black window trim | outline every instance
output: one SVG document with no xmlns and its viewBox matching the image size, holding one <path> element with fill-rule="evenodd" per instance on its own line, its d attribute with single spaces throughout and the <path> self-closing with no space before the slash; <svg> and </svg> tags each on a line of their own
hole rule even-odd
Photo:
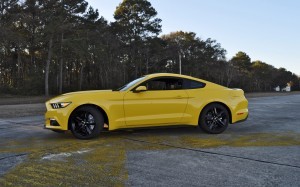
<svg viewBox="0 0 300 187">
<path fill-rule="evenodd" d="M 138 87 L 144 83 L 150 81 L 157 79 L 163 78 L 167 78 L 182 79 L 182 80 L 186 79 L 186 80 L 198 82 L 203 84 L 203 87 L 199 88 L 194 88 L 182 89 L 184 88 L 180 89 L 164 90 L 146 90 L 149 91 L 171 91 L 184 90 L 188 90 L 201 89 L 205 87 L 206 87 L 206 83 L 199 81 L 187 78 L 180 77 L 168 76 L 162 76 L 160 77 L 155 77 L 144 81 L 139 84 L 131 89 L 130 91 L 132 92 Z"/>
</svg>

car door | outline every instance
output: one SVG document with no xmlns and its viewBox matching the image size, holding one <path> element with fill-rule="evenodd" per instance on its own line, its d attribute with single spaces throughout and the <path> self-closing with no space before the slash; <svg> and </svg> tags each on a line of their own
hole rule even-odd
<svg viewBox="0 0 300 187">
<path fill-rule="evenodd" d="M 142 92 L 136 93 L 133 90 L 126 93 L 124 97 L 124 108 L 126 124 L 128 126 L 154 126 L 162 124 L 173 124 L 180 123 L 184 112 L 186 108 L 188 95 L 187 95 L 186 91 L 182 89 L 182 79 L 170 77 L 166 77 L 162 78 L 156 78 L 146 81 L 138 86 L 146 86 L 147 90 Z"/>
</svg>

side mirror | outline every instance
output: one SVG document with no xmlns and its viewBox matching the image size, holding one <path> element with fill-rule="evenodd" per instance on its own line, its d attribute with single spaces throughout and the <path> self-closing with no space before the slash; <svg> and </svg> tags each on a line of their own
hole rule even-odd
<svg viewBox="0 0 300 187">
<path fill-rule="evenodd" d="M 143 92 L 143 91 L 147 91 L 147 90 L 146 86 L 139 86 L 132 92 L 136 93 Z"/>
</svg>

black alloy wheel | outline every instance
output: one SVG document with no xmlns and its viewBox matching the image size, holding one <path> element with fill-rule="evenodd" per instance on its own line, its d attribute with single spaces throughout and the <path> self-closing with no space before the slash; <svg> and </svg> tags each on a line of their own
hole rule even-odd
<svg viewBox="0 0 300 187">
<path fill-rule="evenodd" d="M 201 113 L 200 119 L 199 122 L 200 123 L 199 125 L 202 129 L 208 133 L 213 134 L 218 134 L 224 132 L 228 126 L 229 122 L 229 114 L 227 109 L 222 105 L 217 103 L 213 103 L 205 107 Z"/>
<path fill-rule="evenodd" d="M 103 117 L 101 113 L 95 108 L 91 106 L 85 106 L 78 109 L 71 115 L 70 120 L 70 129 L 74 136 L 79 139 L 90 139 L 95 137 L 99 135 L 103 127 L 104 123 Z"/>
</svg>

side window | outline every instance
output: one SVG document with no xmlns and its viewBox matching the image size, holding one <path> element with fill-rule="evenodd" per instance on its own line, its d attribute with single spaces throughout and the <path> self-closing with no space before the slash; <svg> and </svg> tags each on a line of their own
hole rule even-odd
<svg viewBox="0 0 300 187">
<path fill-rule="evenodd" d="M 196 81 L 187 79 L 184 79 L 183 82 L 183 89 L 191 89 L 204 88 L 206 84 L 201 82 Z"/>
<path fill-rule="evenodd" d="M 166 83 L 165 81 L 160 79 L 155 79 L 157 80 L 152 80 L 147 82 L 146 84 L 147 90 L 166 90 Z"/>
<path fill-rule="evenodd" d="M 147 90 L 175 90 L 182 89 L 183 87 L 183 81 L 182 79 L 174 78 L 157 78 L 159 79 L 154 79 L 142 84 L 147 87 Z"/>
</svg>

